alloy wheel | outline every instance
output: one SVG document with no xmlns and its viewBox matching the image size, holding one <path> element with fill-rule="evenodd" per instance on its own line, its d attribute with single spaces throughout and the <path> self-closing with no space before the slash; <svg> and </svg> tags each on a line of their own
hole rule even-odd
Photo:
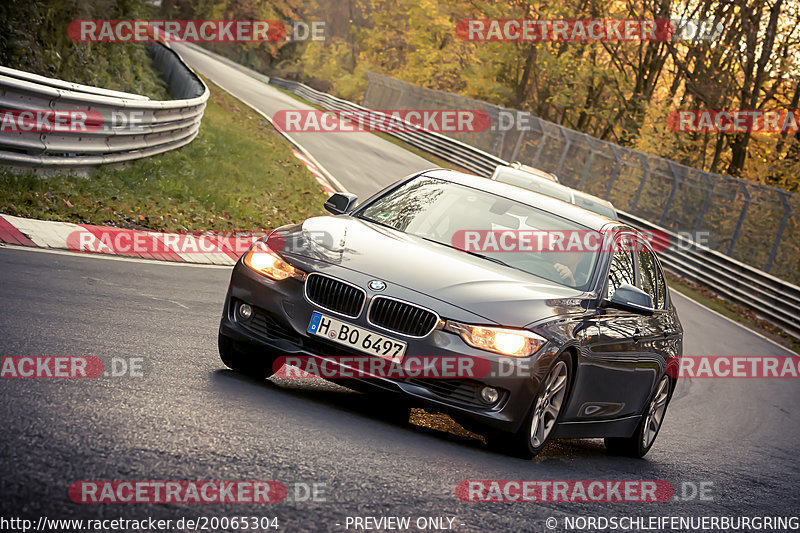
<svg viewBox="0 0 800 533">
<path fill-rule="evenodd" d="M 558 418 L 566 393 L 568 374 L 567 365 L 562 361 L 558 361 L 550 371 L 545 380 L 545 386 L 537 401 L 531 422 L 530 443 L 535 448 L 541 447 L 551 432 Z"/>
<path fill-rule="evenodd" d="M 665 376 L 660 383 L 658 389 L 651 402 L 644 423 L 644 428 L 642 432 L 642 446 L 646 449 L 651 445 L 658 432 L 664 416 L 669 395 L 669 381 Z"/>
</svg>

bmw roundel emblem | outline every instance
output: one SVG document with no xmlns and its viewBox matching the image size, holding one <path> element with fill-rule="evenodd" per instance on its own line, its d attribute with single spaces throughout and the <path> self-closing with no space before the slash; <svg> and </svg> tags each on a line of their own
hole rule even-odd
<svg viewBox="0 0 800 533">
<path fill-rule="evenodd" d="M 373 291 L 383 291 L 386 287 L 386 283 L 382 281 L 378 280 L 373 280 L 369 282 L 368 287 Z"/>
</svg>

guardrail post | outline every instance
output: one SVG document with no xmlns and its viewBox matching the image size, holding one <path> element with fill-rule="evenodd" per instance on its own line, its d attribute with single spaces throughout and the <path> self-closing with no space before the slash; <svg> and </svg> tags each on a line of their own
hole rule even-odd
<svg viewBox="0 0 800 533">
<path fill-rule="evenodd" d="M 735 245 L 738 240 L 743 223 L 751 201 L 749 192 L 745 184 L 741 180 L 737 179 L 737 183 L 744 196 L 744 204 L 741 210 L 728 247 L 727 255 L 732 256 Z"/>
<path fill-rule="evenodd" d="M 561 155 L 555 172 L 554 173 L 559 176 L 567 155 L 570 149 L 572 143 L 572 139 L 565 134 L 567 133 L 560 129 L 566 140 L 566 144 L 563 150 Z"/>
<path fill-rule="evenodd" d="M 788 219 L 792 214 L 789 203 L 786 199 L 785 195 L 782 191 L 778 191 L 779 197 L 784 209 L 784 214 L 774 241 L 766 264 L 764 268 L 765 272 L 770 272 L 784 231 L 788 223 Z"/>
<path fill-rule="evenodd" d="M 377 106 L 374 106 L 374 108 L 381 109 L 386 109 L 390 104 L 392 98 L 393 92 L 392 88 L 388 84 L 384 83 L 380 83 L 382 90 L 380 99 Z"/>
<path fill-rule="evenodd" d="M 520 129 L 516 142 L 509 159 L 512 161 L 516 161 L 518 157 L 518 154 L 522 144 L 522 141 L 525 135 L 525 130 Z"/>
<path fill-rule="evenodd" d="M 615 162 L 614 166 L 611 172 L 611 176 L 604 197 L 607 201 L 610 198 L 613 187 L 618 176 L 621 164 L 621 157 L 617 148 L 612 145 L 612 148 L 614 152 Z"/>
<path fill-rule="evenodd" d="M 714 183 L 712 183 L 708 177 L 707 173 L 703 172 L 701 175 L 707 187 L 707 193 L 700 211 L 697 218 L 694 226 L 693 231 L 695 235 L 699 232 L 702 225 L 702 222 L 706 213 L 711 200 L 712 194 L 713 196 Z"/>
<path fill-rule="evenodd" d="M 663 226 L 668 214 L 681 179 L 675 171 L 674 166 L 674 162 L 668 161 L 669 166 L 671 171 L 673 175 L 673 185 L 659 220 L 659 225 Z"/>
<path fill-rule="evenodd" d="M 542 137 L 537 148 L 537 151 L 533 160 L 532 165 L 535 166 L 538 164 L 540 158 L 547 140 L 548 135 L 544 128 L 542 128 L 540 123 L 538 124 Z M 541 120 L 536 116 L 537 124 Z"/>
<path fill-rule="evenodd" d="M 585 189 L 585 184 L 588 177 L 589 171 L 593 162 L 596 152 L 594 148 L 590 144 L 590 154 L 584 167 L 582 174 L 581 179 L 577 188 L 582 191 L 586 190 Z"/>
<path fill-rule="evenodd" d="M 649 162 L 648 164 L 647 157 L 642 152 L 637 152 L 642 162 L 642 166 L 644 167 L 644 174 L 641 179 L 638 187 L 633 201 L 630 208 L 630 212 L 634 214 L 640 200 L 640 198 L 650 172 Z"/>
</svg>

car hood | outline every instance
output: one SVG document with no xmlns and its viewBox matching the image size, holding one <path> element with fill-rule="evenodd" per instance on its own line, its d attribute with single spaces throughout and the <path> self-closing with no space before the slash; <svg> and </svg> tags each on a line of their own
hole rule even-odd
<svg viewBox="0 0 800 533">
<path fill-rule="evenodd" d="M 283 253 L 287 256 L 305 258 L 341 266 L 384 281 L 389 285 L 385 294 L 400 297 L 390 286 L 395 284 L 456 306 L 498 324 L 514 327 L 521 327 L 559 315 L 583 312 L 588 301 L 593 295 L 511 268 L 371 222 L 347 216 L 312 217 L 301 224 L 281 228 L 276 232 L 283 237 Z"/>
</svg>

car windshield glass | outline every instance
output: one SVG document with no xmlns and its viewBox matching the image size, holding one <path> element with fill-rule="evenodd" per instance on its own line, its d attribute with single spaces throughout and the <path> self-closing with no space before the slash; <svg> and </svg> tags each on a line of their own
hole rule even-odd
<svg viewBox="0 0 800 533">
<path fill-rule="evenodd" d="M 592 276 L 598 253 L 586 245 L 588 234 L 600 235 L 576 223 L 556 215 L 519 202 L 466 186 L 428 177 L 421 177 L 412 180 L 367 204 L 357 213 L 358 217 L 444 245 L 466 251 L 505 265 L 570 287 L 585 288 Z"/>
<path fill-rule="evenodd" d="M 569 203 L 571 199 L 570 191 L 566 188 L 556 183 L 523 171 L 519 171 L 512 169 L 498 169 L 495 174 L 495 180 L 520 187 L 535 192 L 556 198 Z"/>
</svg>

